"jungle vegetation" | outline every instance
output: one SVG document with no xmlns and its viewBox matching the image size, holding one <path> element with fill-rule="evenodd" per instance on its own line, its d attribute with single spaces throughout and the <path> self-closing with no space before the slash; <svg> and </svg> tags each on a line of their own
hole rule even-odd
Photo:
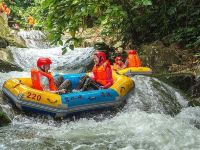
<svg viewBox="0 0 200 150">
<path fill-rule="evenodd" d="M 82 29 L 96 27 L 101 28 L 101 36 L 115 36 L 125 44 L 134 45 L 151 42 L 157 40 L 162 40 L 165 44 L 178 43 L 181 47 L 193 49 L 194 53 L 198 54 L 200 43 L 200 0 L 58 0 L 26 0 L 22 1 L 18 0 L 4 0 L 12 8 L 12 17 L 23 26 L 25 26 L 24 22 L 26 22 L 26 17 L 31 14 L 37 19 L 38 26 L 49 33 L 49 39 L 55 43 L 60 42 L 62 45 L 61 35 L 67 32 L 71 33 L 73 39 L 76 37 L 76 33 L 81 27 Z"/>
</svg>

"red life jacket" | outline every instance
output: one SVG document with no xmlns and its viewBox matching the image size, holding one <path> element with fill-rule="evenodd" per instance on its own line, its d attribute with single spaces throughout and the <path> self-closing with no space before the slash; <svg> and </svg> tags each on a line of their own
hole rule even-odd
<svg viewBox="0 0 200 150">
<path fill-rule="evenodd" d="M 109 61 L 105 61 L 102 65 L 98 66 L 95 65 L 93 68 L 92 73 L 93 71 L 95 81 L 101 84 L 101 85 L 105 85 L 109 82 L 111 82 L 114 80 L 111 78 L 112 79 L 108 79 L 106 70 L 108 67 L 111 71 L 111 67 Z M 112 77 L 112 75 L 110 76 Z M 112 71 L 111 72 L 112 74 Z"/>
<path fill-rule="evenodd" d="M 51 73 L 46 73 L 42 71 L 38 70 L 36 70 L 32 69 L 31 72 L 32 86 L 34 89 L 43 90 L 43 89 L 40 82 L 40 77 L 41 75 L 47 77 L 49 81 L 49 89 L 52 91 L 56 91 L 57 89 L 57 88 L 54 83 L 54 79 Z"/>
<path fill-rule="evenodd" d="M 127 59 L 128 61 L 128 67 L 141 67 L 141 62 L 138 55 L 136 54 L 129 54 Z"/>
</svg>

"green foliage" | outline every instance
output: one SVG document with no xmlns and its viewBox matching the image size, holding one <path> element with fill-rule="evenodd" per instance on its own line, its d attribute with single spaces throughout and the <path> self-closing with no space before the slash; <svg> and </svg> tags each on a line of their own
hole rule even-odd
<svg viewBox="0 0 200 150">
<path fill-rule="evenodd" d="M 106 0 L 102 1 L 103 0 L 97 0 L 95 1 L 91 0 L 83 1 L 73 0 L 69 0 L 65 1 L 65 0 L 60 1 L 52 0 L 44 0 L 42 3 L 42 8 L 46 10 L 47 14 L 47 18 L 45 22 L 44 23 L 46 26 L 46 30 L 50 33 L 49 37 L 51 41 L 56 44 L 57 43 L 61 40 L 61 36 L 66 32 L 74 33 L 80 29 L 81 28 L 85 29 L 89 26 L 100 26 L 104 29 L 102 33 L 102 35 L 109 35 L 114 34 L 118 32 L 124 17 L 127 15 L 122 11 L 122 7 L 117 5 L 112 5 L 111 6 L 110 1 Z M 68 45 L 69 41 L 65 41 L 64 45 Z"/>
<path fill-rule="evenodd" d="M 42 16 L 40 16 L 40 12 L 42 9 L 40 7 L 40 0 L 26 0 L 22 1 L 18 0 L 13 1 L 9 0 L 4 0 L 6 4 L 7 4 L 11 11 L 11 16 L 12 22 L 17 23 L 20 25 L 20 28 L 26 28 L 28 27 L 27 18 L 30 15 L 32 15 L 34 19 L 42 19 Z M 35 23 L 38 23 L 38 27 L 40 25 L 42 25 L 37 22 Z M 37 29 L 37 26 L 36 27 Z"/>
<path fill-rule="evenodd" d="M 75 34 L 80 28 L 85 29 L 89 27 L 100 27 L 102 36 L 111 36 L 123 41 L 124 43 L 132 46 L 146 42 L 151 42 L 157 40 L 165 40 L 165 43 L 178 43 L 182 46 L 188 48 L 199 49 L 200 45 L 200 5 L 199 0 L 122 0 L 51 0 L 26 0 L 22 1 L 18 0 L 14 1 L 6 0 L 11 8 L 12 15 L 23 24 L 26 26 L 26 19 L 29 14 L 32 14 L 34 18 L 36 18 L 38 25 L 43 27 L 47 32 L 48 30 L 50 40 L 54 43 L 62 43 L 61 36 L 67 32 L 71 33 L 72 38 L 76 38 Z M 70 40 L 63 43 L 65 46 L 70 45 L 71 41 Z"/>
</svg>

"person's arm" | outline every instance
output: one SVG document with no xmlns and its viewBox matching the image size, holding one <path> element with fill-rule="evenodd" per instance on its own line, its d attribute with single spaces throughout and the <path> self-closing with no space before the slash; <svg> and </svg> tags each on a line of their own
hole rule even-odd
<svg viewBox="0 0 200 150">
<path fill-rule="evenodd" d="M 125 68 L 128 67 L 128 60 L 126 60 L 125 63 Z"/>
<path fill-rule="evenodd" d="M 125 69 L 126 67 L 125 63 L 122 63 L 121 68 L 121 69 Z"/>
</svg>

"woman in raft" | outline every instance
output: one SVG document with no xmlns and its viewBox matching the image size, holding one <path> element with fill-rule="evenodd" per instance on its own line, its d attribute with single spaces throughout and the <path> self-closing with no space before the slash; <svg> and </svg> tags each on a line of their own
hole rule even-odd
<svg viewBox="0 0 200 150">
<path fill-rule="evenodd" d="M 110 64 L 110 63 L 106 58 L 106 56 L 104 52 L 98 51 L 94 53 L 93 58 L 95 64 L 92 70 L 92 72 L 90 76 L 87 76 L 87 75 L 81 78 L 80 82 L 77 88 L 77 90 L 81 90 L 84 91 L 92 89 L 96 90 L 99 89 L 106 89 L 113 85 L 112 70 Z"/>
</svg>

